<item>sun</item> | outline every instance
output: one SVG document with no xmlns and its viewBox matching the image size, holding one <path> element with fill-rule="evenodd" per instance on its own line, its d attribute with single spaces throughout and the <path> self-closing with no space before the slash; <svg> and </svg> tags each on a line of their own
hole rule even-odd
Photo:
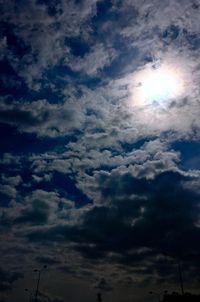
<svg viewBox="0 0 200 302">
<path fill-rule="evenodd" d="M 144 66 L 146 67 L 135 74 L 134 81 L 134 87 L 135 85 L 134 94 L 134 99 L 136 104 L 143 105 L 155 104 L 160 105 L 178 97 L 182 94 L 183 90 L 183 80 L 181 74 L 179 70 L 169 65 L 165 64 L 160 64 L 156 63 L 158 64 Z"/>
<path fill-rule="evenodd" d="M 179 83 L 178 78 L 171 72 L 163 68 L 159 68 L 157 69 L 152 69 L 150 73 L 143 78 L 141 84 L 141 89 L 143 94 L 146 101 L 160 101 L 175 97 L 173 96 L 176 96 Z"/>
</svg>

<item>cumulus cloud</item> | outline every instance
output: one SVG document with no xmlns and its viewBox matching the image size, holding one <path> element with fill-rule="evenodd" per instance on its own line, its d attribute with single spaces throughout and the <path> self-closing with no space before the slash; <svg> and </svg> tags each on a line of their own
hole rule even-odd
<svg viewBox="0 0 200 302">
<path fill-rule="evenodd" d="M 66 220 L 66 222 L 70 223 L 70 220 L 72 219 L 71 215 L 74 208 L 74 203 L 59 196 L 59 194 L 55 192 L 47 192 L 43 190 L 37 190 L 32 192 L 31 196 L 26 196 L 23 201 L 19 204 L 14 201 L 10 204 L 10 208 L 4 211 L 7 216 L 12 222 L 14 224 L 19 225 L 17 224 L 40 225 L 49 225 L 53 224 L 58 223 L 58 220 Z"/>
<path fill-rule="evenodd" d="M 37 89 L 38 85 L 34 81 L 40 79 L 44 71 L 53 65 L 58 64 L 61 59 L 69 55 L 69 49 L 64 45 L 65 37 L 73 35 L 74 36 L 80 35 L 83 27 L 86 35 L 88 30 L 86 26 L 84 26 L 88 18 L 95 14 L 95 7 L 96 1 L 88 1 L 75 4 L 73 0 L 66 4 L 64 0 L 54 4 L 54 5 L 30 0 L 24 8 L 21 7 L 20 3 L 15 6 L 12 1 L 7 2 L 7 5 L 3 7 L 2 14 L 2 22 L 7 22 L 11 27 L 16 26 L 17 30 L 12 30 L 12 35 L 20 42 L 25 45 L 22 54 L 24 54 L 22 58 L 16 56 L 16 52 L 13 51 L 13 47 L 19 47 L 19 45 L 13 45 L 13 41 L 10 39 L 9 47 L 11 54 L 8 51 L 8 57 L 9 61 L 15 70 L 18 71 L 21 76 L 23 76 L 30 87 Z M 6 39 L 6 34 L 3 38 Z"/>
<path fill-rule="evenodd" d="M 174 279 L 175 260 L 163 256 L 163 251 L 178 255 L 195 250 L 196 254 L 200 254 L 199 237 L 199 181 L 200 173 L 198 169 L 199 111 L 199 86 L 200 72 L 199 49 L 200 45 L 199 8 L 198 2 L 178 1 L 117 1 L 98 1 L 94 0 L 78 1 L 27 1 L 26 6 L 9 0 L 2 6 L 0 38 L 0 62 L 4 75 L 0 80 L 3 95 L 0 107 L 0 132 L 3 149 L 0 155 L 1 176 L 0 181 L 1 213 L 0 218 L 1 240 L 5 242 L 0 256 L 9 264 L 9 271 L 0 270 L 0 286 L 6 293 L 21 276 L 15 268 L 20 260 L 28 268 L 45 263 L 55 270 L 77 278 L 87 278 L 100 291 L 111 292 L 115 282 L 130 284 L 133 279 L 138 286 Z M 138 73 L 166 63 L 173 67 L 181 76 L 184 88 L 179 96 L 160 102 L 141 102 L 137 93 L 140 86 L 136 81 Z M 187 263 L 186 279 L 197 280 L 198 271 L 195 257 Z M 63 301 L 41 291 L 38 297 L 40 301 Z"/>
<path fill-rule="evenodd" d="M 163 250 L 168 250 L 177 254 L 180 248 L 184 250 L 192 247 L 198 250 L 198 245 L 196 241 L 190 238 L 195 238 L 197 230 L 195 224 L 198 219 L 197 209 L 199 205 L 198 200 L 198 194 L 186 188 L 181 184 L 189 179 L 176 172 L 166 172 L 158 176 L 153 180 L 137 179 L 129 173 L 117 174 L 116 173 L 112 175 L 102 173 L 98 178 L 98 182 L 102 200 L 106 200 L 108 204 L 96 205 L 88 208 L 86 211 L 82 211 L 82 218 L 79 225 L 72 225 L 62 224 L 45 229 L 32 231 L 29 237 L 32 240 L 60 241 L 67 240 L 74 242 L 87 244 L 85 247 L 77 246 L 78 251 L 90 255 L 91 251 L 98 257 L 108 252 L 113 252 L 122 253 L 133 249 L 142 248 L 153 249 L 155 253 L 159 253 Z M 189 203 L 192 198 L 193 204 Z M 190 244 L 188 247 L 188 240 Z"/>
<path fill-rule="evenodd" d="M 20 175 L 13 176 L 7 177 L 4 175 L 2 175 L 1 180 L 0 189 L 0 193 L 4 194 L 11 198 L 16 198 L 17 194 L 17 190 L 16 188 L 22 181 Z"/>
<path fill-rule="evenodd" d="M 91 48 L 91 49 L 89 53 L 87 54 L 82 58 L 70 59 L 68 65 L 75 71 L 79 71 L 84 73 L 90 76 L 95 76 L 98 72 L 100 70 L 107 66 L 109 66 L 116 56 L 116 50 L 111 47 L 106 47 L 102 44 L 98 44 Z"/>
</svg>

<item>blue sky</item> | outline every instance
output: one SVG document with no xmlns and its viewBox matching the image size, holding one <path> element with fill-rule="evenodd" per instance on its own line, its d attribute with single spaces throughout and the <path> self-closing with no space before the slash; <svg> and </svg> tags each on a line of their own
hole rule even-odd
<svg viewBox="0 0 200 302">
<path fill-rule="evenodd" d="M 0 90 L 1 94 L 0 111 L 0 135 L 1 139 L 0 158 L 0 235 L 1 239 L 0 260 L 0 301 L 27 302 L 27 293 L 24 288 L 34 292 L 37 276 L 32 270 L 47 265 L 41 284 L 38 301 L 64 302 L 69 299 L 73 302 L 84 300 L 95 301 L 97 292 L 102 292 L 103 301 L 130 302 L 134 298 L 136 302 L 154 301 L 149 291 L 180 290 L 176 266 L 178 256 L 184 263 L 184 284 L 187 291 L 198 292 L 199 285 L 200 223 L 199 204 L 200 150 L 199 133 L 200 61 L 199 55 L 200 41 L 200 21 L 199 17 L 200 1 L 151 0 L 110 0 L 68 0 L 38 0 L 1 1 L 0 42 Z M 137 92 L 143 84 L 134 82 L 139 73 L 158 68 L 167 63 L 183 83 L 181 92 L 167 99 L 144 102 Z"/>
</svg>

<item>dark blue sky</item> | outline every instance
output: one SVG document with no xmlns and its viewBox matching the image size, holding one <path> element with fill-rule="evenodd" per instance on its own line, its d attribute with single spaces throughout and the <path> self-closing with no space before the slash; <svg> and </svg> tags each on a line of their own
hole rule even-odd
<svg viewBox="0 0 200 302">
<path fill-rule="evenodd" d="M 64 302 L 95 301 L 97 292 L 101 292 L 105 302 L 129 302 L 133 300 L 139 302 L 154 301 L 154 296 L 149 296 L 148 291 L 181 291 L 176 267 L 178 258 L 182 260 L 185 290 L 197 293 L 199 288 L 200 224 L 200 156 L 199 130 L 200 126 L 200 68 L 200 20 L 199 13 L 200 1 L 150 0 L 139 1 L 119 0 L 51 0 L 18 0 L 1 1 L 0 36 L 0 136 L 1 140 L 0 157 L 0 302 L 26 302 L 28 297 L 25 287 L 34 293 L 37 277 L 33 270 L 48 265 L 42 277 L 37 301 Z M 182 85 L 178 92 L 162 96 L 155 91 L 149 91 L 155 99 L 141 97 L 137 90 L 144 89 L 148 77 L 136 83 L 137 76 L 142 72 L 160 70 L 166 65 Z M 154 90 L 159 89 L 162 84 L 158 78 Z"/>
</svg>

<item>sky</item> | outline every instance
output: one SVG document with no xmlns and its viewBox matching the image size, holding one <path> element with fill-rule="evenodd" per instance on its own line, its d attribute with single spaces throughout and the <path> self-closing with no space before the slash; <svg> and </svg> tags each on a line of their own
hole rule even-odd
<svg viewBox="0 0 200 302">
<path fill-rule="evenodd" d="M 181 292 L 177 266 L 181 262 L 184 290 L 199 294 L 200 244 L 200 118 L 200 0 L 38 0 L 0 0 L 0 92 L 0 147 L 0 302 L 27 302 L 30 294 L 34 296 L 39 269 L 41 273 L 38 296 L 38 302 L 62 302 L 97 301 L 97 292 L 102 293 L 102 302 L 153 302 L 157 298 L 148 291 L 160 292 L 164 290 Z"/>
</svg>

